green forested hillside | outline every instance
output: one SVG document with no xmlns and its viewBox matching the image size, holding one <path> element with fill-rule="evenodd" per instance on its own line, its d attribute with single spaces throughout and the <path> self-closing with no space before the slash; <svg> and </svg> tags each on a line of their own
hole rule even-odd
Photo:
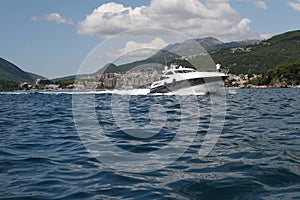
<svg viewBox="0 0 300 200">
<path fill-rule="evenodd" d="M 295 85 L 299 85 L 300 83 L 300 60 L 292 63 L 282 64 L 278 66 L 274 69 L 269 71 L 262 76 L 252 80 L 247 84 L 257 85 L 258 86 L 265 85 L 279 87 L 285 87 Z"/>
<path fill-rule="evenodd" d="M 123 72 L 128 71 L 134 68 L 144 67 L 146 68 L 149 66 L 153 67 L 161 65 L 175 63 L 188 67 L 195 67 L 202 70 L 215 69 L 215 66 L 209 66 L 213 63 L 221 63 L 223 67 L 226 67 L 230 69 L 229 73 L 238 74 L 265 74 L 269 71 L 276 68 L 276 66 L 286 63 L 292 63 L 300 60 L 300 30 L 296 31 L 293 31 L 277 35 L 267 40 L 262 41 L 252 40 L 237 42 L 224 43 L 214 38 L 210 38 L 194 39 L 203 47 L 204 47 L 209 54 L 197 56 L 191 56 L 192 58 L 187 60 L 183 59 L 181 54 L 179 55 L 173 52 L 185 52 L 186 56 L 191 55 L 195 55 L 191 45 L 196 43 L 189 40 L 179 43 L 171 44 L 156 53 L 152 56 L 146 59 L 124 64 L 118 66 L 111 63 L 102 68 L 107 73 Z M 71 79 L 75 79 L 70 77 L 63 77 L 58 80 Z M 99 73 L 100 71 L 95 72 Z"/>
<path fill-rule="evenodd" d="M 237 74 L 263 74 L 281 64 L 286 63 L 291 63 L 300 60 L 300 31 L 292 31 L 290 32 L 284 33 L 263 41 L 249 41 L 239 42 L 223 43 L 213 38 L 198 39 L 194 40 L 198 42 L 207 50 L 215 63 L 220 63 L 224 66 L 230 68 L 230 73 Z M 189 41 L 184 41 L 186 42 L 173 44 L 163 49 L 153 56 L 147 59 L 114 67 L 115 71 L 126 71 L 139 65 L 144 65 L 148 63 L 157 63 L 162 64 L 166 62 L 170 63 L 173 61 L 178 61 L 179 55 L 172 54 L 169 50 L 175 49 L 189 52 Z M 197 66 L 197 69 L 204 69 L 209 60 L 207 56 L 201 56 L 195 57 L 187 61 Z"/>
<path fill-rule="evenodd" d="M 222 63 L 223 66 L 229 67 L 231 73 L 237 74 L 242 73 L 264 74 L 269 70 L 274 68 L 279 65 L 285 63 L 291 63 L 300 60 L 300 31 L 293 31 L 289 32 L 275 36 L 268 40 L 262 41 L 256 44 L 244 46 L 240 47 L 242 48 L 233 52 L 234 48 L 225 48 L 211 54 L 212 57 L 215 62 Z"/>
<path fill-rule="evenodd" d="M 12 90 L 18 89 L 20 81 L 21 82 L 29 82 L 34 83 L 37 78 L 43 79 L 47 79 L 45 77 L 32 73 L 26 72 L 21 69 L 12 63 L 2 58 L 0 58 L 0 91 L 14 91 Z"/>
<path fill-rule="evenodd" d="M 23 81 L 27 81 L 31 82 L 34 81 L 30 75 L 25 72 L 15 65 L 8 61 L 2 58 L 0 58 L 0 80 L 7 80 L 20 82 Z"/>
<path fill-rule="evenodd" d="M 8 80 L 0 80 L 0 91 L 13 91 L 19 87 L 19 84 L 17 82 Z"/>
</svg>

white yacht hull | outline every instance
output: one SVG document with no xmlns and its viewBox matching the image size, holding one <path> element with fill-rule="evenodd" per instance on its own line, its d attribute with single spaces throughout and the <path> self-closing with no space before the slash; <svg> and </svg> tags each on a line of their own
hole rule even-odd
<svg viewBox="0 0 300 200">
<path fill-rule="evenodd" d="M 215 93 L 222 87 L 224 86 L 224 82 L 222 81 L 216 81 L 218 82 L 213 82 L 205 84 L 198 85 L 192 86 L 186 88 L 182 88 L 174 91 L 171 91 L 163 94 L 174 95 L 204 95 L 208 94 Z"/>
<path fill-rule="evenodd" d="M 159 81 L 153 82 L 150 88 L 150 93 L 176 94 L 177 95 L 190 95 L 205 94 L 214 93 L 218 91 L 218 89 L 224 85 L 224 81 L 226 80 L 228 76 L 226 74 L 217 72 L 199 72 L 192 69 L 185 68 L 177 69 L 171 69 L 165 72 Z"/>
</svg>

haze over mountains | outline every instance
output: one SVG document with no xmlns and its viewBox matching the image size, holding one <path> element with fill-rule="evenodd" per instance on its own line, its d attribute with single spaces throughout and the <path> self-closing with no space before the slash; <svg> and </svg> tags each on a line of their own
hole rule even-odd
<svg viewBox="0 0 300 200">
<path fill-rule="evenodd" d="M 107 64 L 102 70 L 108 73 L 119 72 L 124 72 L 136 67 L 149 64 L 164 64 L 167 62 L 171 62 L 184 56 L 189 56 L 192 58 L 187 58 L 187 61 L 192 63 L 202 65 L 201 60 L 197 61 L 199 57 L 204 56 L 199 54 L 199 45 L 203 47 L 203 53 L 208 52 L 209 54 L 216 63 L 220 63 L 229 68 L 231 73 L 265 73 L 268 69 L 273 69 L 280 64 L 294 62 L 300 60 L 300 31 L 298 30 L 281 34 L 264 41 L 252 40 L 248 40 L 240 42 L 233 42 L 225 43 L 215 38 L 209 37 L 185 41 L 180 43 L 171 44 L 162 49 L 152 56 L 148 58 L 130 63 L 124 64 L 118 66 L 114 64 Z M 33 82 L 38 78 L 42 78 L 44 77 L 24 71 L 12 63 L 0 57 L 0 80 L 9 80 L 17 82 L 25 82 L 23 81 Z M 70 76 L 68 77 L 58 78 L 60 79 L 71 79 L 75 76 Z M 192 46 L 199 44 L 196 50 Z M 197 49 L 199 55 L 194 55 Z"/>
</svg>

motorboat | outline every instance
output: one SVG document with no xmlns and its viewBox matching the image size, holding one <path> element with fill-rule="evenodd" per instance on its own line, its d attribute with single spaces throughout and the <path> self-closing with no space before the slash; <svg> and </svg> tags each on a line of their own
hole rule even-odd
<svg viewBox="0 0 300 200">
<path fill-rule="evenodd" d="M 191 68 L 179 67 L 169 67 L 171 68 L 166 67 L 162 75 L 159 80 L 152 83 L 150 87 L 150 94 L 159 93 L 166 93 L 187 95 L 198 94 L 205 94 L 216 93 L 220 87 L 224 87 L 224 82 L 228 77 L 228 75 L 222 72 L 217 67 L 217 71 L 209 71 L 201 72 Z"/>
</svg>

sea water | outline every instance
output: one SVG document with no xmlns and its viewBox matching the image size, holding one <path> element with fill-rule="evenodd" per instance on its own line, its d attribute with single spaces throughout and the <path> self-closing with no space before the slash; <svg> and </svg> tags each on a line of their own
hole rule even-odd
<svg viewBox="0 0 300 200">
<path fill-rule="evenodd" d="M 146 95 L 139 93 L 135 95 L 104 93 L 92 95 L 93 102 L 81 102 L 82 106 L 74 108 L 74 95 L 81 95 L 85 101 L 85 94 L 75 94 L 71 92 L 22 93 L 0 93 L 0 198 L 7 199 L 131 199 L 273 199 L 300 199 L 300 89 L 241 89 L 235 91 L 227 90 L 226 95 L 216 97 L 224 100 L 224 122 L 217 125 L 222 126 L 209 152 L 204 155 L 198 154 L 207 138 L 216 134 L 212 125 L 213 118 L 214 96 L 185 97 L 184 101 L 176 96 Z M 178 134 L 181 138 L 176 148 L 168 150 L 156 157 L 155 153 L 166 147 L 175 140 Z M 128 153 L 121 157 L 113 150 L 100 148 L 108 139 L 116 149 Z M 87 138 L 97 136 L 93 146 L 89 146 Z M 180 129 L 181 124 L 189 122 L 192 128 Z M 83 115 L 90 105 L 94 113 Z M 173 157 L 179 148 L 185 150 L 177 157 Z M 89 124 L 96 120 L 97 127 L 93 130 Z M 184 102 L 194 106 L 192 112 Z M 102 135 L 92 135 L 101 129 Z M 188 136 L 193 136 L 193 140 L 188 140 Z M 128 165 L 121 165 L 125 160 Z M 86 118 L 75 118 L 82 115 Z M 84 135 L 85 131 L 91 135 Z M 96 144 L 99 148 L 93 149 Z M 161 162 L 161 166 L 156 164 Z M 150 163 L 151 158 L 154 162 Z"/>
</svg>

